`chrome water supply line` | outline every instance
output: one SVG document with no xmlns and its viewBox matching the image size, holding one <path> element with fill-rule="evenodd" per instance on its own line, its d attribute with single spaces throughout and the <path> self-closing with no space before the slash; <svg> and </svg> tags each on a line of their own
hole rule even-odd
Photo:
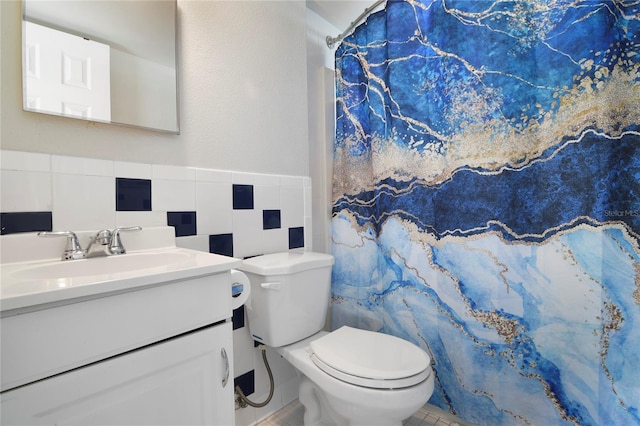
<svg viewBox="0 0 640 426">
<path fill-rule="evenodd" d="M 236 385 L 235 390 L 237 395 L 237 399 L 239 406 L 243 408 L 248 405 L 252 407 L 259 408 L 266 406 L 271 400 L 273 396 L 274 392 L 274 382 L 273 375 L 266 356 L 267 345 L 259 345 L 258 347 L 262 352 L 262 357 L 269 377 L 270 385 L 270 389 L 269 394 L 266 400 L 262 402 L 254 402 L 248 399 L 244 394 L 240 386 Z"/>
</svg>

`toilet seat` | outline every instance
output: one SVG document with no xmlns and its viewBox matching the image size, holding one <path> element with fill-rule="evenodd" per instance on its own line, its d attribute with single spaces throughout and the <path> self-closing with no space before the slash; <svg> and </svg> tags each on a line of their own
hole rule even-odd
<svg viewBox="0 0 640 426">
<path fill-rule="evenodd" d="M 310 357 L 316 366 L 326 373 L 340 380 L 359 386 L 381 389 L 393 389 L 409 387 L 419 383 L 428 378 L 431 373 L 430 358 L 422 349 L 411 343 L 397 337 L 385 334 L 343 326 L 339 329 L 311 342 L 309 346 Z"/>
</svg>

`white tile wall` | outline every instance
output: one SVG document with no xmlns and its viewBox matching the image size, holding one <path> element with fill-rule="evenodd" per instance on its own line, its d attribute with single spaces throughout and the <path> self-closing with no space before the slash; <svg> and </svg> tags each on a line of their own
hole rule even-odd
<svg viewBox="0 0 640 426">
<path fill-rule="evenodd" d="M 154 177 L 152 180 L 152 210 L 165 211 L 195 211 L 196 205 L 195 180 L 179 180 L 159 179 Z"/>
<path fill-rule="evenodd" d="M 119 226 L 162 226 L 167 224 L 166 211 L 196 211 L 197 236 L 178 237 L 177 245 L 195 247 L 208 251 L 208 235 L 234 234 L 234 255 L 238 257 L 288 250 L 288 227 L 305 227 L 305 247 L 311 247 L 311 195 L 311 180 L 307 177 L 287 176 L 115 161 L 14 151 L 1 150 L 0 155 L 0 175 L 1 181 L 0 208 L 1 212 L 52 212 L 54 230 L 94 230 Z M 115 211 L 115 177 L 152 180 L 152 211 Z M 232 210 L 232 183 L 254 185 L 254 210 Z M 281 229 L 262 230 L 262 209 L 281 210 Z"/>
<path fill-rule="evenodd" d="M 127 162 L 123 162 L 116 161 L 114 164 L 114 172 L 115 176 L 119 177 L 137 179 L 150 179 L 153 177 L 152 166 L 151 164 L 144 164 Z"/>
<path fill-rule="evenodd" d="M 53 173 L 52 184 L 52 192 L 53 206 L 52 213 L 54 230 L 96 230 L 115 227 L 115 190 L 114 177 L 71 174 Z"/>
<path fill-rule="evenodd" d="M 32 153 L 26 153 L 18 151 L 5 151 L 7 150 L 1 152 L 0 159 L 0 163 L 2 170 L 38 171 L 45 172 L 51 172 L 51 156 L 46 154 Z"/>
<path fill-rule="evenodd" d="M 52 194 L 51 173 L 48 171 L 44 172 L 21 170 L 8 170 L 2 169 L 0 176 L 0 204 L 4 212 L 41 211 L 52 211 Z"/>
<path fill-rule="evenodd" d="M 195 187 L 195 192 L 196 204 L 195 209 L 197 218 L 198 234 L 221 234 L 229 232 L 233 225 L 232 214 L 232 187 L 230 183 L 225 183 L 202 181 L 197 181 Z"/>
</svg>

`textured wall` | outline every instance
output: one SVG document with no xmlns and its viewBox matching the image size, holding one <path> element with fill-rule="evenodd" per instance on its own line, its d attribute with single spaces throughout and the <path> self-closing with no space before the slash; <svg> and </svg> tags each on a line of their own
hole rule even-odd
<svg viewBox="0 0 640 426">
<path fill-rule="evenodd" d="M 181 134 L 177 136 L 110 125 L 99 124 L 24 112 L 22 108 L 21 55 L 21 1 L 9 0 L 0 2 L 2 25 L 2 113 L 1 145 L 6 149 L 79 156 L 115 160 L 294 175 L 309 175 L 307 110 L 305 4 L 297 1 L 178 1 L 179 54 Z"/>
</svg>

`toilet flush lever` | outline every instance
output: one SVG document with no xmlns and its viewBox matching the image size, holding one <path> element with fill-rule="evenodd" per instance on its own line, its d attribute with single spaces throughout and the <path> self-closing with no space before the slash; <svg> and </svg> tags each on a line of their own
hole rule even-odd
<svg viewBox="0 0 640 426">
<path fill-rule="evenodd" d="M 261 287 L 267 289 L 276 290 L 280 290 L 282 286 L 282 283 L 280 282 L 264 282 L 266 283 L 261 283 Z"/>
</svg>

